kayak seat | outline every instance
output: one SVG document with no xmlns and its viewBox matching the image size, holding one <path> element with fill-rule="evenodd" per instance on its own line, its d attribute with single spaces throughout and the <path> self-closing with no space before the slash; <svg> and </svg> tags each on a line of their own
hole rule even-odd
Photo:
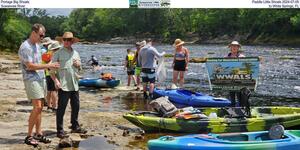
<svg viewBox="0 0 300 150">
<path fill-rule="evenodd" d="M 284 135 L 284 127 L 281 125 L 274 125 L 269 129 L 268 133 L 264 133 L 259 135 L 256 137 L 255 138 L 256 141 L 274 140 L 276 140 L 286 138 Z"/>
<path fill-rule="evenodd" d="M 260 141 L 273 140 L 277 140 L 275 139 L 271 139 L 268 133 L 265 133 L 260 135 L 256 137 L 255 136 L 255 141 Z M 283 135 L 281 138 L 278 139 L 284 139 L 289 137 Z"/>
<path fill-rule="evenodd" d="M 274 140 L 279 139 L 281 139 L 283 137 L 284 133 L 284 127 L 281 125 L 273 125 L 269 130 L 269 134 L 268 134 L 270 139 Z"/>
<path fill-rule="evenodd" d="M 240 108 L 236 107 L 237 108 L 231 107 L 227 107 L 229 108 L 225 108 L 221 109 L 220 115 L 223 116 L 231 118 L 240 118 L 249 117 L 246 112 L 244 108 Z"/>
<path fill-rule="evenodd" d="M 203 96 L 203 94 L 196 92 L 191 91 L 182 89 L 178 90 L 177 91 L 177 92 L 185 95 L 192 96 Z"/>
<path fill-rule="evenodd" d="M 269 137 L 268 133 L 263 133 L 265 134 L 261 134 L 255 137 L 255 141 L 260 141 L 271 140 Z"/>
</svg>

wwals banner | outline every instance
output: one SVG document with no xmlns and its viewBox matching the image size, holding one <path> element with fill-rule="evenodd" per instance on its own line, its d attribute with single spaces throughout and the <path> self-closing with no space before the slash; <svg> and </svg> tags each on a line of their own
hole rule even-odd
<svg viewBox="0 0 300 150">
<path fill-rule="evenodd" d="M 250 89 L 251 90 L 255 90 L 259 75 L 259 58 L 257 57 L 246 57 L 242 58 L 208 58 L 206 63 L 206 67 L 208 72 L 210 85 L 211 90 L 223 90 L 234 91 L 239 90 L 244 87 L 246 87 Z"/>
</svg>

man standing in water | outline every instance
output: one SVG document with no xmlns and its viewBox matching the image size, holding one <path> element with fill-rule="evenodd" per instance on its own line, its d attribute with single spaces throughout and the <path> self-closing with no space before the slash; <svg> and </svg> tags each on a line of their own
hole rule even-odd
<svg viewBox="0 0 300 150">
<path fill-rule="evenodd" d="M 87 63 L 93 62 L 91 64 L 92 68 L 93 66 L 93 71 L 100 70 L 100 68 L 98 60 L 93 54 L 91 57 L 91 58 Z"/>
<path fill-rule="evenodd" d="M 152 42 L 151 38 L 146 40 L 147 44 L 140 50 L 140 52 L 138 56 L 138 60 L 140 61 L 142 70 L 142 76 L 141 74 L 143 85 L 143 90 L 144 98 L 147 99 L 148 99 L 147 88 L 147 84 L 150 83 L 149 89 L 149 93 L 150 99 L 153 99 L 153 92 L 155 84 L 155 76 L 156 78 L 155 70 L 156 64 L 155 57 L 159 58 L 164 56 L 165 54 L 165 52 L 160 53 L 152 46 Z"/>
<path fill-rule="evenodd" d="M 33 109 L 30 114 L 28 122 L 28 131 L 27 136 L 25 139 L 25 143 L 29 145 L 37 146 L 39 144 L 36 142 L 50 143 L 51 141 L 50 139 L 46 138 L 43 134 L 41 130 L 42 111 L 44 104 L 46 89 L 45 79 L 45 75 L 44 70 L 49 69 L 59 68 L 60 66 L 58 63 L 42 64 L 41 54 L 42 54 L 41 48 L 39 44 L 45 35 L 45 27 L 41 24 L 34 24 L 32 27 L 30 37 L 25 41 L 21 44 L 19 51 L 19 56 L 21 63 L 22 74 L 26 92 L 28 99 L 32 101 Z M 35 125 L 36 131 L 36 136 L 33 136 L 32 130 Z"/>
<path fill-rule="evenodd" d="M 52 62 L 58 62 L 61 64 L 61 68 L 57 70 L 58 76 L 59 78 L 56 77 L 54 71 L 51 72 L 51 76 L 53 80 L 58 91 L 58 106 L 56 116 L 57 133 L 57 137 L 61 138 L 68 137 L 65 133 L 63 129 L 63 119 L 65 112 L 69 100 L 70 98 L 71 110 L 71 133 L 86 133 L 87 131 L 80 127 L 78 120 L 78 116 L 80 105 L 79 97 L 79 93 L 78 78 L 77 78 L 79 70 L 81 69 L 81 63 L 79 53 L 72 48 L 72 44 L 73 44 L 79 41 L 79 39 L 73 36 L 73 32 L 65 32 L 62 37 L 63 43 L 63 47 L 55 53 L 52 59 Z M 57 38 L 60 39 L 62 38 Z"/>
</svg>

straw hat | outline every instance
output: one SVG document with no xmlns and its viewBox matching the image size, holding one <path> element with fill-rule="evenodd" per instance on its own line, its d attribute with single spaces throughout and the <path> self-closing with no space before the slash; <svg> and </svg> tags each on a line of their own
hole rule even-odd
<svg viewBox="0 0 300 150">
<path fill-rule="evenodd" d="M 73 39 L 73 43 L 79 42 L 79 39 L 75 37 L 74 37 L 72 32 L 65 32 L 62 37 L 57 37 L 54 39 L 60 42 L 64 41 L 62 40 L 65 39 Z"/>
<path fill-rule="evenodd" d="M 238 45 L 240 48 L 241 46 L 238 41 L 233 41 L 227 46 L 229 47 L 233 45 Z"/>
<path fill-rule="evenodd" d="M 140 42 L 140 46 L 143 47 L 146 45 L 146 41 L 144 40 Z"/>
<path fill-rule="evenodd" d="M 42 39 L 41 44 L 43 45 L 47 45 L 52 43 L 53 42 L 50 37 L 46 37 Z"/>
<path fill-rule="evenodd" d="M 61 48 L 61 46 L 58 41 L 54 41 L 51 45 L 50 44 L 48 49 L 50 50 L 54 50 L 60 48 Z"/>
<path fill-rule="evenodd" d="M 173 46 L 177 47 L 184 44 L 185 42 L 180 39 L 176 39 L 174 42 Z"/>
</svg>

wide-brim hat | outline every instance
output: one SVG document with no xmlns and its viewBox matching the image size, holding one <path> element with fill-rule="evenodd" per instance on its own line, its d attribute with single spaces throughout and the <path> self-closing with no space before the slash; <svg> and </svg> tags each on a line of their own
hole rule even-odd
<svg viewBox="0 0 300 150">
<path fill-rule="evenodd" d="M 241 47 L 241 43 L 240 45 L 238 41 L 233 41 L 227 46 L 229 47 L 233 45 L 239 45 L 237 46 Z"/>
<path fill-rule="evenodd" d="M 176 39 L 174 42 L 173 46 L 176 47 L 177 47 L 184 44 L 185 42 L 180 39 Z"/>
<path fill-rule="evenodd" d="M 80 38 L 74 37 L 72 32 L 65 32 L 62 37 L 57 37 L 54 39 L 60 42 L 64 41 L 62 40 L 65 39 L 73 39 L 73 43 L 79 42 L 81 40 L 79 39 Z"/>
<path fill-rule="evenodd" d="M 53 50 L 61 48 L 61 46 L 59 42 L 58 41 L 54 41 L 51 45 L 49 45 L 48 49 L 51 50 Z"/>
<path fill-rule="evenodd" d="M 41 44 L 44 45 L 48 45 L 52 43 L 53 42 L 50 37 L 46 37 L 42 39 Z"/>
<path fill-rule="evenodd" d="M 138 42 L 138 44 L 140 47 L 144 47 L 146 45 L 146 41 L 144 40 L 140 42 Z"/>
</svg>

